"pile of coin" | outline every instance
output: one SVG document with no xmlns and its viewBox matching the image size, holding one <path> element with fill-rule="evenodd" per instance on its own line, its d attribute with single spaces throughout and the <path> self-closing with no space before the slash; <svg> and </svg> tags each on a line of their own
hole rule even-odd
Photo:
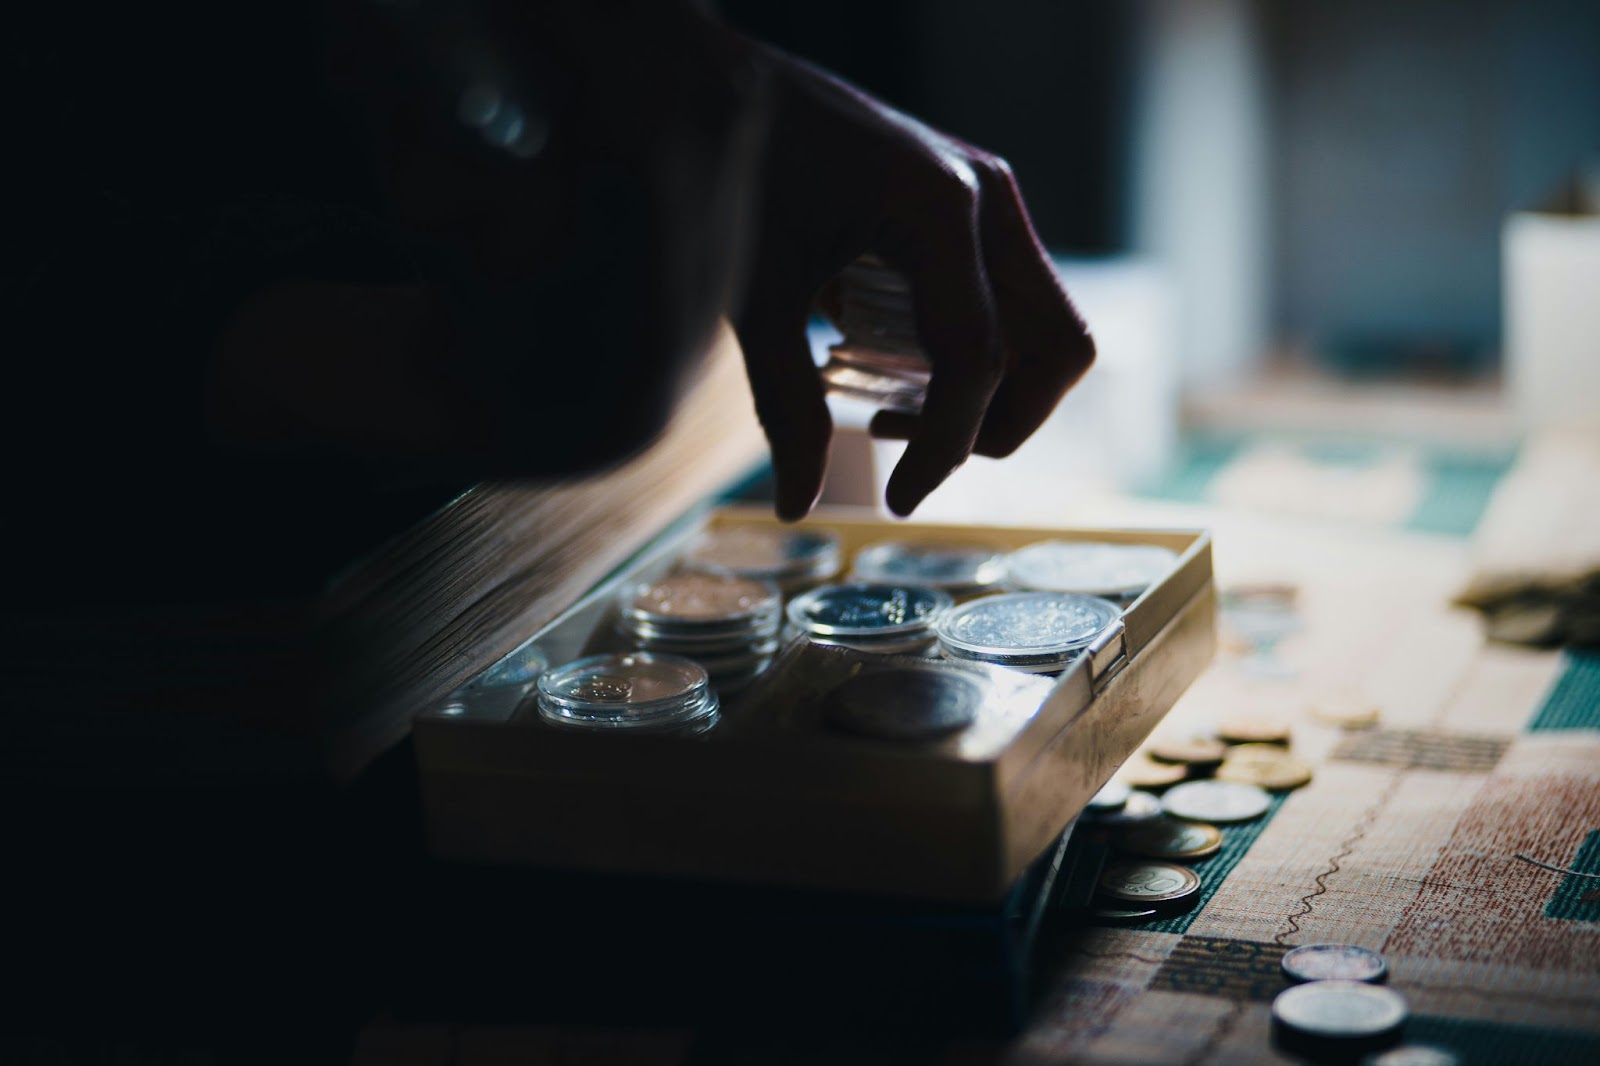
<svg viewBox="0 0 1600 1066">
<path fill-rule="evenodd" d="M 708 531 L 698 536 L 681 560 L 685 569 L 773 582 L 787 596 L 837 576 L 842 564 L 841 537 L 829 529 L 810 528 L 805 530 L 753 526 L 740 526 Z"/>
<path fill-rule="evenodd" d="M 1406 1000 L 1398 991 L 1378 985 L 1388 977 L 1388 963 L 1379 952 L 1356 945 L 1318 943 L 1296 947 L 1285 954 L 1280 963 L 1284 976 L 1295 984 L 1277 995 L 1271 1006 L 1275 1041 L 1285 1050 L 1319 1060 L 1353 1061 L 1360 1055 L 1371 1066 L 1456 1066 L 1460 1059 L 1451 1051 L 1430 1045 L 1400 1045 L 1409 1010 Z"/>
<path fill-rule="evenodd" d="M 953 603 L 950 594 L 940 589 L 906 584 L 853 583 L 821 586 L 794 598 L 787 606 L 787 616 L 793 631 L 814 643 L 846 647 L 861 651 L 891 654 L 927 655 L 935 645 L 935 626 Z"/>
<path fill-rule="evenodd" d="M 630 645 L 638 650 L 686 656 L 700 664 L 720 690 L 727 692 L 750 682 L 769 666 L 777 650 L 781 615 L 781 594 L 773 582 L 722 574 L 689 572 L 631 586 L 619 596 L 617 632 Z"/>
<path fill-rule="evenodd" d="M 989 548 L 970 544 L 885 541 L 864 546 L 855 556 L 852 577 L 853 581 L 875 583 L 902 583 L 942 589 L 958 600 L 996 589 L 1005 574 L 1004 555 Z"/>
<path fill-rule="evenodd" d="M 831 350 L 821 375 L 829 392 L 864 400 L 882 409 L 913 413 L 920 412 L 931 376 L 931 367 L 917 337 L 912 290 L 909 280 L 875 255 L 860 256 L 840 272 L 837 280 L 838 306 L 831 311 L 834 323 L 844 337 Z"/>
</svg>

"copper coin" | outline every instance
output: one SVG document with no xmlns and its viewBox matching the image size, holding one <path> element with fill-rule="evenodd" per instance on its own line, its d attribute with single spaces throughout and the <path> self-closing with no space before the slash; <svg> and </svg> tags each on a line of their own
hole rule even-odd
<svg viewBox="0 0 1600 1066">
<path fill-rule="evenodd" d="M 1313 776 L 1312 768 L 1276 744 L 1241 744 L 1232 749 L 1215 775 L 1218 780 L 1258 786 L 1272 791 L 1286 791 L 1298 788 L 1310 782 Z"/>
<path fill-rule="evenodd" d="M 1290 727 L 1282 717 L 1268 715 L 1236 715 L 1221 722 L 1216 729 L 1218 737 L 1227 743 L 1262 743 L 1287 744 L 1290 739 Z"/>
<path fill-rule="evenodd" d="M 1193 766 L 1213 766 L 1220 763 L 1227 754 L 1228 746 L 1220 740 L 1208 737 L 1189 737 L 1185 738 L 1170 738 L 1150 743 L 1147 750 L 1152 759 L 1166 763 L 1178 763 Z"/>
</svg>

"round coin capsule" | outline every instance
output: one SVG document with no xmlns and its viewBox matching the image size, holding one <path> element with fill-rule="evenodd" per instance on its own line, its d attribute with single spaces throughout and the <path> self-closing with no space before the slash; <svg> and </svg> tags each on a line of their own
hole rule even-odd
<svg viewBox="0 0 1600 1066">
<path fill-rule="evenodd" d="M 837 533 L 820 529 L 800 530 L 767 528 L 756 526 L 737 526 L 702 533 L 683 558 L 686 565 L 697 570 L 774 581 L 782 588 L 789 589 L 800 583 L 827 578 L 838 572 L 841 556 L 840 539 Z"/>
<path fill-rule="evenodd" d="M 658 627 L 676 627 L 682 630 L 737 626 L 768 615 L 776 616 L 782 599 L 777 587 L 768 581 L 723 574 L 689 572 L 637 585 L 625 591 L 622 597 L 623 614 L 630 621 Z"/>
<path fill-rule="evenodd" d="M 1048 540 L 1026 546 L 1011 553 L 1006 560 L 1007 582 L 1017 589 L 1066 592 L 1122 599 L 1137 595 L 1172 569 L 1178 556 L 1170 550 L 1156 545 Z"/>
<path fill-rule="evenodd" d="M 1029 592 L 992 595 L 973 600 L 947 611 L 936 627 L 942 651 L 947 657 L 978 660 L 1015 667 L 1048 669 L 1065 666 L 1121 615 L 1116 605 L 1098 597 L 1052 592 Z"/>
<path fill-rule="evenodd" d="M 942 737 L 967 727 L 976 720 L 985 692 L 978 680 L 947 668 L 905 666 L 863 672 L 841 683 L 828 693 L 825 716 L 829 724 L 846 731 L 880 739 L 902 741 L 925 741 Z"/>
<path fill-rule="evenodd" d="M 1004 576 L 1003 558 L 999 553 L 987 548 L 971 545 L 889 541 L 866 546 L 857 554 L 854 563 L 854 575 L 860 582 L 903 583 L 950 590 L 976 589 L 994 585 Z"/>
<path fill-rule="evenodd" d="M 1257 786 L 1230 782 L 1203 780 L 1182 783 L 1169 789 L 1160 801 L 1165 812 L 1174 818 L 1214 824 L 1249 821 L 1259 817 L 1271 807 L 1271 799 L 1267 792 Z"/>
<path fill-rule="evenodd" d="M 556 725 L 595 729 L 675 730 L 713 718 L 719 707 L 706 670 L 694 661 L 669 654 L 635 652 L 590 656 L 542 673 L 537 682 L 537 707 L 541 718 Z"/>
<path fill-rule="evenodd" d="M 1299 982 L 1330 980 L 1345 980 L 1367 982 L 1380 982 L 1387 975 L 1387 964 L 1382 955 L 1374 951 L 1354 945 L 1326 944 L 1311 944 L 1295 948 L 1284 955 L 1280 964 L 1284 974 L 1292 980 Z"/>
<path fill-rule="evenodd" d="M 1296 985 L 1280 993 L 1272 1002 L 1273 1018 L 1291 1031 L 1305 1036 L 1328 1040 L 1363 1040 L 1395 1033 L 1406 1021 L 1408 1010 L 1405 998 L 1392 989 L 1356 981 L 1326 980 Z"/>
<path fill-rule="evenodd" d="M 1195 861 L 1207 858 L 1217 853 L 1222 845 L 1223 835 L 1215 826 L 1196 822 L 1185 822 L 1163 818 L 1128 826 L 1117 833 L 1113 841 L 1117 848 L 1128 853 L 1156 859 Z"/>
<path fill-rule="evenodd" d="M 802 632 L 823 637 L 856 637 L 876 639 L 913 634 L 930 629 L 950 606 L 952 599 L 945 591 L 918 586 L 895 584 L 853 583 L 823 586 L 801 595 L 790 602 L 787 611 L 790 622 Z"/>
<path fill-rule="evenodd" d="M 1137 860 L 1109 863 L 1102 872 L 1098 884 L 1098 891 L 1106 898 L 1136 904 L 1172 904 L 1186 899 L 1200 890 L 1201 882 L 1199 876 L 1186 867 L 1166 862 Z"/>
</svg>

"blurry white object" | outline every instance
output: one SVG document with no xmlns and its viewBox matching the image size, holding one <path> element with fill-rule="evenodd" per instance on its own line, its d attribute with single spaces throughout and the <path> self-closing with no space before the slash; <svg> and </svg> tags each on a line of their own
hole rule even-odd
<svg viewBox="0 0 1600 1066">
<path fill-rule="evenodd" d="M 1502 235 L 1506 375 L 1520 427 L 1529 431 L 1563 424 L 1600 426 L 1600 212 L 1600 168 L 1598 164 L 1585 183 L 1576 183 L 1560 210 L 1515 212 L 1507 218 Z"/>
</svg>

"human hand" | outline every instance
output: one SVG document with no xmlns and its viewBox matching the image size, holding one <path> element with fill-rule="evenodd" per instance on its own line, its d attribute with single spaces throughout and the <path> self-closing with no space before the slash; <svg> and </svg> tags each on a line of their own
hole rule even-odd
<svg viewBox="0 0 1600 1066">
<path fill-rule="evenodd" d="M 813 302 L 843 266 L 871 251 L 911 280 L 917 330 L 934 372 L 920 416 L 880 411 L 869 427 L 874 436 L 910 442 L 887 485 L 887 503 L 894 514 L 907 515 L 973 453 L 998 458 L 1012 453 L 1039 427 L 1093 362 L 1094 346 L 1032 228 L 1018 185 L 1006 161 L 920 123 L 815 67 L 752 43 L 770 71 L 772 96 L 765 171 L 755 194 L 758 233 L 745 291 L 732 316 L 745 356 L 756 407 L 772 447 L 779 517 L 793 520 L 808 514 L 820 494 L 832 424 L 805 331 Z"/>
</svg>

